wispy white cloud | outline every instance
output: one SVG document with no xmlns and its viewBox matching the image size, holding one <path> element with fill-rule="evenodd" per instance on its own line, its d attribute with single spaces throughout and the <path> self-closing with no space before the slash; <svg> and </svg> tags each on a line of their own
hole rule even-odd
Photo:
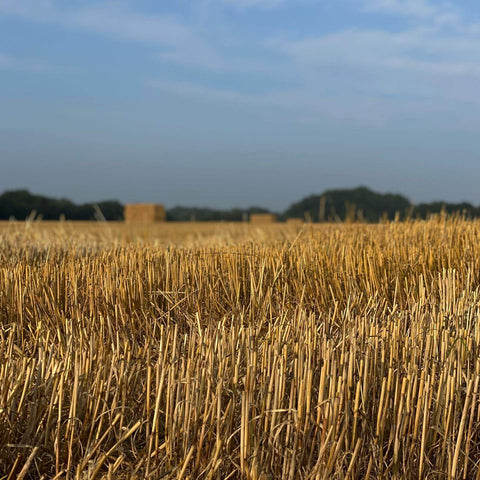
<svg viewBox="0 0 480 480">
<path fill-rule="evenodd" d="M 218 0 L 222 3 L 228 5 L 233 6 L 240 9 L 245 9 L 253 7 L 262 8 L 268 8 L 266 9 L 277 7 L 280 5 L 284 4 L 286 0 Z"/>
<path fill-rule="evenodd" d="M 286 108 L 298 118 L 319 118 L 323 117 L 379 125 L 395 119 L 412 117 L 421 118 L 436 117 L 437 121 L 458 122 L 458 115 L 449 119 L 450 115 L 458 110 L 460 104 L 465 106 L 464 112 L 471 117 L 480 104 L 477 92 L 480 79 L 480 42 L 474 40 L 471 34 L 446 33 L 430 28 L 415 27 L 401 32 L 391 32 L 384 30 L 348 30 L 318 37 L 294 41 L 273 41 L 268 44 L 276 52 L 282 52 L 287 58 L 283 75 L 294 75 L 297 80 L 297 86 L 282 90 L 272 89 L 262 95 L 223 89 L 197 83 L 178 83 L 150 82 L 157 88 L 177 94 L 223 103 L 227 102 L 264 108 Z"/>
<path fill-rule="evenodd" d="M 298 64 L 314 68 L 320 65 L 349 65 L 361 67 L 389 66 L 398 68 L 415 69 L 419 66 L 422 71 L 430 65 L 435 73 L 439 73 L 439 69 L 449 74 L 449 69 L 442 66 L 455 65 L 452 73 L 470 73 L 476 71 L 480 56 L 480 45 L 473 36 L 462 34 L 443 34 L 422 27 L 399 32 L 391 32 L 384 30 L 347 30 L 322 36 L 295 41 L 278 41 L 273 43 Z M 458 64 L 463 64 L 466 68 L 458 69 Z"/>
<path fill-rule="evenodd" d="M 433 2 L 430 0 L 360 0 L 365 11 L 381 13 L 391 15 L 409 17 L 421 21 L 438 25 L 457 24 L 460 20 L 460 16 L 454 5 L 449 2 Z"/>
<path fill-rule="evenodd" d="M 185 43 L 194 40 L 193 32 L 187 27 L 169 16 L 149 15 L 144 15 L 121 9 L 109 5 L 107 6 L 78 9 L 72 12 L 64 12 L 58 15 L 58 21 L 67 27 L 91 31 L 110 36 L 144 43 L 157 46 L 172 46 Z"/>
<path fill-rule="evenodd" d="M 229 47 L 221 48 L 193 25 L 189 25 L 171 16 L 163 15 L 142 14 L 123 4 L 109 2 L 93 6 L 60 8 L 53 0 L 0 0 L 0 14 L 13 15 L 38 22 L 54 24 L 66 29 L 89 32 L 125 41 L 140 43 L 158 51 L 155 55 L 160 61 L 219 72 L 240 72 L 244 74 L 249 72 L 263 74 L 281 73 L 275 66 L 247 56 L 236 56 L 227 51 Z M 256 5 L 271 6 L 283 0 L 212 0 L 215 2 L 224 1 L 246 6 Z"/>
<path fill-rule="evenodd" d="M 0 0 L 0 14 L 18 16 L 32 21 L 53 24 L 66 29 L 89 32 L 117 39 L 145 44 L 151 48 L 158 49 L 157 57 L 162 61 L 221 71 L 260 71 L 265 69 L 260 62 L 246 58 L 234 59 L 229 55 L 222 54 L 219 48 L 209 41 L 192 26 L 181 22 L 172 16 L 143 14 L 128 8 L 125 4 L 105 3 L 96 6 L 60 8 L 51 0 Z M 245 0 L 248 4 L 254 0 Z"/>
<path fill-rule="evenodd" d="M 34 19 L 38 21 L 46 20 L 50 20 L 57 14 L 53 0 L 0 0 L 0 12 L 7 14 L 20 16 L 31 19 Z"/>
<path fill-rule="evenodd" d="M 216 41 L 204 26 L 196 29 L 195 22 L 183 22 L 172 16 L 139 13 L 127 4 L 108 3 L 87 7 L 69 5 L 61 8 L 52 0 L 0 0 L 0 13 L 19 16 L 40 22 L 48 22 L 69 29 L 92 32 L 121 40 L 141 43 L 157 50 L 157 58 L 165 62 L 180 64 L 213 72 L 260 73 L 271 76 L 272 81 L 262 94 L 245 93 L 242 89 L 224 89 L 212 82 L 202 82 L 199 77 L 190 82 L 152 82 L 157 88 L 175 93 L 220 101 L 285 108 L 303 112 L 303 118 L 323 114 L 337 118 L 363 118 L 374 122 L 421 109 L 426 112 L 435 110 L 439 104 L 454 106 L 455 102 L 465 102 L 478 105 L 477 93 L 480 74 L 480 27 L 464 17 L 459 9 L 450 2 L 434 2 L 430 0 L 353 0 L 353 4 L 369 12 L 400 16 L 406 19 L 404 28 L 391 31 L 386 28 L 345 28 L 332 33 L 292 38 L 285 32 L 279 32 L 280 40 L 257 39 L 255 47 L 272 53 L 259 60 L 251 46 L 244 49 L 241 58 L 223 42 Z M 220 1 L 239 8 L 277 6 L 289 0 L 208 0 L 211 8 Z M 11 68 L 12 60 L 0 58 L 0 67 Z M 278 84 L 296 84 L 280 91 Z"/>
<path fill-rule="evenodd" d="M 49 71 L 53 69 L 49 64 L 44 61 L 36 59 L 11 57 L 13 56 L 0 53 L 0 69 L 5 70 L 22 70 L 36 72 L 40 72 Z"/>
<path fill-rule="evenodd" d="M 264 94 L 243 93 L 233 90 L 220 89 L 190 82 L 169 82 L 150 80 L 148 85 L 159 90 L 184 97 L 199 100 L 203 102 L 237 105 L 247 108 L 252 108 L 254 112 L 260 110 L 266 115 L 270 112 L 282 112 L 288 114 L 291 122 L 305 123 L 305 119 L 308 118 L 308 124 L 328 118 L 338 121 L 352 121 L 360 124 L 380 126 L 386 122 L 390 116 L 385 107 L 385 102 L 377 97 L 367 95 L 357 96 L 353 93 L 346 94 L 339 98 L 331 96 L 324 92 L 313 92 L 311 88 L 291 89 L 271 92 Z M 413 108 L 412 102 L 408 100 L 402 103 L 401 109 L 404 114 Z"/>
<path fill-rule="evenodd" d="M 441 108 L 452 111 L 461 103 L 478 106 L 480 102 L 477 94 L 480 77 L 480 38 L 478 25 L 470 21 L 449 2 L 435 4 L 427 0 L 361 0 L 363 7 L 371 11 L 405 16 L 414 19 L 414 23 L 406 23 L 403 29 L 391 31 L 386 28 L 345 29 L 332 33 L 295 40 L 283 39 L 269 41 L 272 48 L 283 52 L 301 84 L 301 91 L 317 99 L 321 95 L 329 95 L 340 103 L 340 99 L 346 96 L 350 97 L 352 111 L 357 111 L 365 99 L 376 99 L 375 104 L 388 117 L 405 114 L 410 109 L 410 114 L 435 111 Z"/>
<path fill-rule="evenodd" d="M 158 46 L 168 46 L 180 44 L 193 40 L 193 31 L 170 16 L 152 15 L 144 15 L 111 3 L 105 3 L 99 6 L 59 8 L 52 0 L 0 0 L 0 13 L 20 16 L 33 21 L 41 21 L 59 25 L 66 28 L 90 31 L 119 38 L 136 41 Z"/>
<path fill-rule="evenodd" d="M 154 80 L 150 80 L 146 83 L 152 87 L 165 91 L 181 95 L 183 95 L 223 101 L 234 102 L 245 104 L 272 104 L 266 96 L 247 94 L 241 93 L 237 91 L 209 87 L 197 83 L 189 82 L 169 82 Z"/>
<path fill-rule="evenodd" d="M 469 54 L 460 55 L 465 39 L 447 38 L 437 38 L 420 31 L 396 34 L 380 31 L 348 31 L 319 38 L 285 43 L 282 48 L 295 67 L 298 75 L 303 81 L 302 90 L 316 96 L 320 92 L 329 92 L 332 98 L 340 98 L 345 95 L 352 95 L 352 109 L 358 108 L 358 100 L 364 97 L 378 98 L 388 112 L 398 112 L 400 103 L 408 100 L 417 110 L 426 109 L 426 105 L 434 101 L 453 104 L 459 101 L 480 104 L 476 93 L 480 79 L 480 47 L 474 47 L 479 42 L 471 44 Z"/>
</svg>

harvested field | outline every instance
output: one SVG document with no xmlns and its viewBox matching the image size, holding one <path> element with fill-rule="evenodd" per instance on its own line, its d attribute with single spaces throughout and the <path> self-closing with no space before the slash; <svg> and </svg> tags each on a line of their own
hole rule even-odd
<svg viewBox="0 0 480 480">
<path fill-rule="evenodd" d="M 441 218 L 406 223 L 297 225 L 199 224 L 126 225 L 122 223 L 0 222 L 0 478 L 114 479 L 283 479 L 478 478 L 480 455 L 480 222 Z"/>
</svg>

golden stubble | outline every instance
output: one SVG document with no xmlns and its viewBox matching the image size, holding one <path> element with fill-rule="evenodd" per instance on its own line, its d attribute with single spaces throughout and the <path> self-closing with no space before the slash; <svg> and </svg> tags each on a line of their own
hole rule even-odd
<svg viewBox="0 0 480 480">
<path fill-rule="evenodd" d="M 194 224 L 128 225 L 113 223 L 1 223 L 0 231 L 0 478 L 106 479 L 111 478 L 253 479 L 479 478 L 480 442 L 479 380 L 480 376 L 480 222 L 435 216 L 432 220 L 377 224 Z"/>
</svg>

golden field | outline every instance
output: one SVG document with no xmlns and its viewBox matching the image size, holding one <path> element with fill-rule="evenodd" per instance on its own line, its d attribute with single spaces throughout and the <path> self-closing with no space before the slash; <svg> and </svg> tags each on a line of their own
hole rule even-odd
<svg viewBox="0 0 480 480">
<path fill-rule="evenodd" d="M 126 225 L 118 223 L 0 223 L 0 479 L 8 479 L 309 479 L 480 479 L 480 222 L 440 216 L 431 220 L 402 223 L 297 225 L 193 224 Z"/>
</svg>

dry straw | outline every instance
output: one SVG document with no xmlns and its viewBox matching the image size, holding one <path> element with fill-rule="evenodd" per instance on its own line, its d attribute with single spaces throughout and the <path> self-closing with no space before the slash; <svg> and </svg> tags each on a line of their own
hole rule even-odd
<svg viewBox="0 0 480 480">
<path fill-rule="evenodd" d="M 210 224 L 154 225 L 148 231 L 123 224 L 64 223 L 0 224 L 0 471 L 4 478 L 111 479 L 360 479 L 479 478 L 480 419 L 480 223 L 436 217 L 428 222 L 312 225 L 300 231 L 278 223 L 268 227 Z"/>
</svg>

